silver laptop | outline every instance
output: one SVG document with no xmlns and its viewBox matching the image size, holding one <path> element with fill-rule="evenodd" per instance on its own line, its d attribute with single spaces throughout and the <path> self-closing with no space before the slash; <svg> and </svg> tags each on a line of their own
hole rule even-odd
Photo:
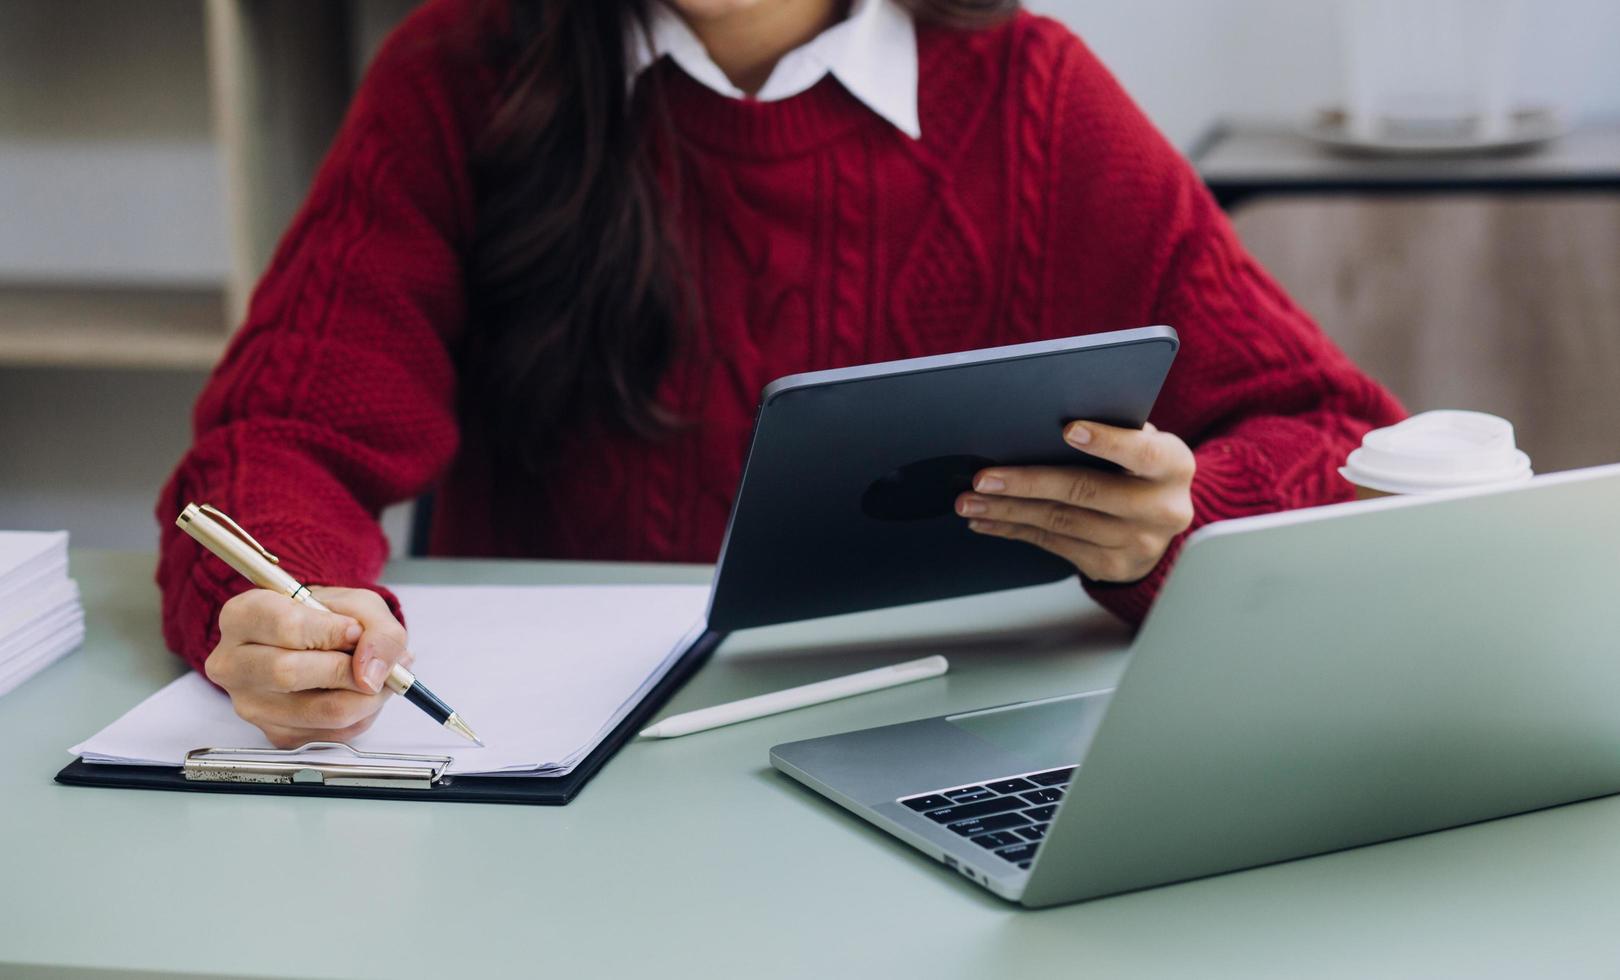
<svg viewBox="0 0 1620 980">
<path fill-rule="evenodd" d="M 1193 535 L 1137 640 L 1119 687 L 779 745 L 770 754 L 775 767 L 998 895 L 1031 907 L 1070 902 L 1413 835 L 1620 792 L 1620 465 L 1544 476 L 1510 488 L 1332 506 L 1219 523 Z"/>
</svg>

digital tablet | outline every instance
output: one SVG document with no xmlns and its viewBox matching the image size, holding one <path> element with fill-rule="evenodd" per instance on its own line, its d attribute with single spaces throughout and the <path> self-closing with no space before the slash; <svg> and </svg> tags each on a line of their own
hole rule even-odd
<svg viewBox="0 0 1620 980">
<path fill-rule="evenodd" d="M 980 469 L 993 465 L 1109 465 L 1070 448 L 1061 437 L 1066 422 L 1087 420 L 1138 428 L 1147 420 L 1179 346 L 1177 334 L 1167 325 L 787 376 L 767 385 L 720 556 L 709 613 L 709 627 L 719 632 L 1052 582 L 1076 574 L 1073 565 L 1030 544 L 975 534 L 954 510 L 954 501 Z"/>
</svg>

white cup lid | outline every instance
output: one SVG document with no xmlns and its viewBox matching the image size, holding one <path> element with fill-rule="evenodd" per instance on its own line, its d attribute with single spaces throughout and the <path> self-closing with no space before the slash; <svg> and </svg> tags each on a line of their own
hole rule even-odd
<svg viewBox="0 0 1620 980">
<path fill-rule="evenodd" d="M 1368 432 L 1360 448 L 1352 452 L 1340 473 L 1351 482 L 1370 489 L 1399 494 L 1423 493 L 1524 480 L 1532 475 L 1530 458 L 1516 447 L 1512 424 L 1505 419 L 1479 412 L 1447 410 L 1421 413 L 1393 426 Z"/>
</svg>

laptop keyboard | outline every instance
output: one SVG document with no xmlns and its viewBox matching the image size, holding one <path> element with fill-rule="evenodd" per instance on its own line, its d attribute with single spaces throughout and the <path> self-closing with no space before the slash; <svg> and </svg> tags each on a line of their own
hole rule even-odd
<svg viewBox="0 0 1620 980">
<path fill-rule="evenodd" d="M 898 802 L 1023 869 L 1030 867 L 1075 770 L 1073 766 L 903 797 Z"/>
</svg>

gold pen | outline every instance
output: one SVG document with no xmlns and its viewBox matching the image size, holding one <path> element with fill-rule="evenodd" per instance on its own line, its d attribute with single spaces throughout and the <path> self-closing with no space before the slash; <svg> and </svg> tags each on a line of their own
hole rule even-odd
<svg viewBox="0 0 1620 980">
<path fill-rule="evenodd" d="M 276 592 L 313 609 L 330 612 L 308 589 L 279 566 L 279 560 L 227 515 L 207 504 L 189 503 L 177 517 L 176 524 L 201 545 L 259 587 Z M 411 671 L 401 664 L 394 664 L 386 680 L 386 685 L 450 730 L 482 747 L 484 744 L 461 718 L 417 679 Z"/>
</svg>

